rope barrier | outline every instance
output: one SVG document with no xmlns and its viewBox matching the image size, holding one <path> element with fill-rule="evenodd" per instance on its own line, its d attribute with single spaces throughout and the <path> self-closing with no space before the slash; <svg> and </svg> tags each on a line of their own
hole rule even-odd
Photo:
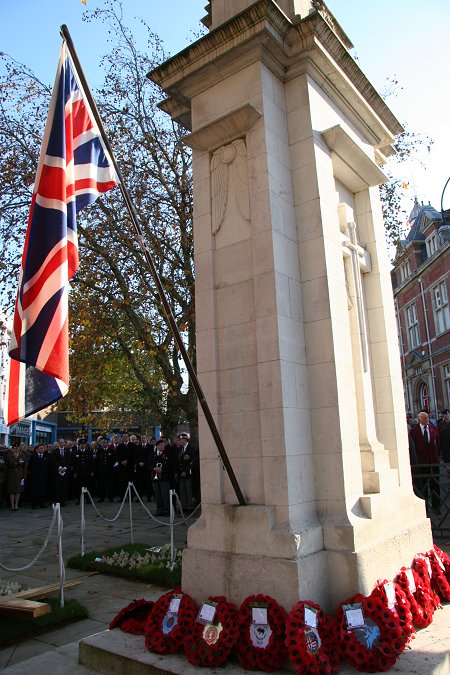
<svg viewBox="0 0 450 675">
<path fill-rule="evenodd" d="M 170 515 L 169 519 L 170 523 L 170 542 L 171 560 L 171 564 L 170 568 L 172 571 L 175 563 L 174 544 L 174 521 L 175 511 L 173 503 L 173 496 L 175 491 L 171 490 L 169 491 Z"/>
<path fill-rule="evenodd" d="M 170 527 L 171 569 L 175 566 L 175 555 L 173 531 L 175 526 L 182 525 L 187 525 L 187 520 L 195 515 L 202 505 L 199 503 L 188 517 L 185 517 L 179 497 L 175 490 L 170 490 L 169 493 L 170 508 L 169 523 L 160 520 L 153 515 L 145 505 L 133 482 L 129 482 L 119 509 L 114 518 L 105 518 L 98 510 L 88 489 L 83 487 L 81 491 L 80 505 L 81 511 L 81 556 L 85 556 L 85 549 L 84 538 L 86 526 L 84 507 L 84 497 L 87 495 L 97 515 L 103 520 L 110 523 L 115 521 L 119 517 L 128 496 L 129 504 L 130 532 L 131 540 L 132 545 L 134 541 L 133 514 L 132 510 L 132 489 L 142 508 L 152 520 L 160 525 L 166 526 Z M 175 523 L 175 511 L 173 501 L 174 496 L 176 500 L 181 513 L 182 521 Z"/>
<path fill-rule="evenodd" d="M 129 507 L 130 528 L 130 532 L 131 544 L 134 544 L 133 528 L 133 524 L 132 503 L 132 495 L 131 486 L 134 485 L 130 482 L 129 481 L 127 491 L 128 489 Z"/>
<path fill-rule="evenodd" d="M 115 521 L 120 515 L 123 508 L 130 489 L 130 483 L 126 490 L 121 504 L 117 513 L 115 517 L 111 518 L 107 518 L 102 515 L 98 510 L 92 496 L 87 488 L 83 487 L 82 490 L 82 495 L 86 494 L 89 498 L 92 506 L 93 506 L 95 511 L 100 518 L 105 521 L 111 523 Z"/>
<path fill-rule="evenodd" d="M 57 519 L 57 510 L 56 506 L 60 507 L 58 503 L 58 505 L 53 505 L 53 517 L 47 534 L 43 544 L 41 548 L 33 559 L 30 563 L 21 567 L 15 568 L 11 568 L 7 566 L 0 562 L 0 568 L 5 571 L 10 572 L 21 572 L 29 569 L 38 561 L 40 557 L 47 547 L 53 531 L 53 529 Z"/>
<path fill-rule="evenodd" d="M 60 600 L 60 606 L 64 608 L 65 601 L 64 594 L 65 572 L 65 568 L 64 564 L 62 542 L 63 524 L 63 520 L 61 514 L 60 504 L 58 503 L 55 505 L 57 513 L 58 543 L 57 545 L 58 551 L 59 572 L 60 584 L 60 590 L 59 594 Z"/>
<path fill-rule="evenodd" d="M 85 554 L 85 543 L 84 538 L 86 525 L 85 521 L 84 508 L 85 507 L 84 496 L 86 488 L 82 487 L 81 491 L 80 500 L 80 536 L 81 542 L 80 540 L 81 551 L 80 551 L 82 558 Z"/>
<path fill-rule="evenodd" d="M 38 560 L 47 547 L 49 543 L 56 522 L 57 525 L 57 552 L 59 568 L 60 589 L 59 590 L 60 603 L 61 607 L 64 607 L 64 595 L 65 569 L 63 557 L 62 539 L 63 529 L 63 520 L 61 515 L 60 504 L 58 503 L 52 505 L 53 511 L 52 521 L 43 544 L 41 548 L 31 562 L 24 566 L 17 568 L 8 567 L 0 562 L 0 568 L 9 572 L 22 572 L 31 568 Z"/>
</svg>

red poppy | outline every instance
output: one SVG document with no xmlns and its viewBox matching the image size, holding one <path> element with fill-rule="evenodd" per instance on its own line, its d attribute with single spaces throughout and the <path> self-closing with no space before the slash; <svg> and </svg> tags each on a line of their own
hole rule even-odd
<svg viewBox="0 0 450 675">
<path fill-rule="evenodd" d="M 145 633 L 145 645 L 148 650 L 161 654 L 173 653 L 182 646 L 185 637 L 191 630 L 197 614 L 195 603 L 189 595 L 180 592 L 170 591 L 159 598 L 155 603 L 152 611 L 148 618 Z M 170 611 L 171 600 L 179 600 L 177 611 Z"/>
<path fill-rule="evenodd" d="M 360 672 L 376 672 L 389 670 L 395 663 L 405 647 L 405 640 L 398 615 L 387 609 L 384 603 L 377 597 L 368 597 L 358 594 L 340 604 L 335 613 L 340 641 L 341 657 Z M 364 619 L 364 627 L 349 629 L 343 605 L 360 603 Z"/>
<path fill-rule="evenodd" d="M 109 628 L 112 629 L 118 627 L 124 632 L 136 635 L 144 635 L 148 617 L 154 606 L 154 602 L 149 600 L 141 599 L 132 602 L 120 611 L 109 624 Z"/>
<path fill-rule="evenodd" d="M 329 675 L 337 670 L 339 663 L 338 647 L 336 637 L 336 626 L 333 618 L 325 614 L 317 604 L 309 601 L 299 601 L 290 611 L 286 626 L 286 643 L 290 660 L 299 673 L 310 673 L 314 675 Z M 315 617 L 315 626 L 308 625 L 305 621 L 305 606 L 313 610 Z"/>
<path fill-rule="evenodd" d="M 228 603 L 224 597 L 208 597 L 208 602 L 216 603 L 214 623 L 206 625 L 195 621 L 191 630 L 184 640 L 184 651 L 190 663 L 197 666 L 212 668 L 226 663 L 238 640 L 239 632 L 236 620 L 237 616 L 237 608 L 233 603 Z"/>
<path fill-rule="evenodd" d="M 441 604 L 436 581 L 432 573 L 432 568 L 427 556 L 423 554 L 417 554 L 413 561 L 412 567 L 418 574 L 423 585 L 429 593 L 433 603 L 434 609 L 441 608 Z"/>
<path fill-rule="evenodd" d="M 399 584 L 394 580 L 393 585 L 395 593 L 395 606 L 392 611 L 397 612 L 403 632 L 406 643 L 410 642 L 414 635 L 415 631 L 413 623 L 413 616 L 411 610 L 410 603 L 405 593 Z M 377 584 L 373 590 L 370 597 L 378 597 L 388 609 L 389 607 L 389 603 L 385 587 L 388 582 L 385 580 L 377 583 Z"/>
<path fill-rule="evenodd" d="M 282 667 L 287 658 L 287 649 L 285 643 L 285 630 L 287 618 L 287 612 L 270 596 L 259 594 L 247 597 L 241 605 L 237 619 L 239 630 L 239 638 L 237 648 L 239 663 L 244 669 L 271 672 Z M 253 623 L 251 610 L 258 607 L 267 610 L 267 624 L 261 624 Z"/>
<path fill-rule="evenodd" d="M 445 564 L 442 558 L 438 554 L 436 547 L 435 547 L 426 554 L 432 569 L 432 580 L 438 593 L 443 600 L 450 601 L 450 584 L 447 579 Z"/>
<path fill-rule="evenodd" d="M 436 545 L 433 546 L 434 550 L 436 554 L 443 564 L 447 581 L 450 583 L 450 556 Z"/>
</svg>

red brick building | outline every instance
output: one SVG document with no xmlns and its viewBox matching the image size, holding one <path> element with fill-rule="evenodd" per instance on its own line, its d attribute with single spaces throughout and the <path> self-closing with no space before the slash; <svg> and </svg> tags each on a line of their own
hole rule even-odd
<svg viewBox="0 0 450 675">
<path fill-rule="evenodd" d="M 435 418 L 444 407 L 450 409 L 450 284 L 449 278 L 450 264 L 450 211 L 444 212 L 444 224 L 441 215 L 430 205 L 421 205 L 416 201 L 410 216 L 410 230 L 406 238 L 398 244 L 392 277 L 401 355 L 406 408 L 416 416 L 421 409 L 427 409 Z"/>
</svg>

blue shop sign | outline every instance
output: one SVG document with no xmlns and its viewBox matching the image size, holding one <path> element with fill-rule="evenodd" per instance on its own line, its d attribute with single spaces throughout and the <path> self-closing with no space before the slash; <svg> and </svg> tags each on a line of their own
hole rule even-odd
<svg viewBox="0 0 450 675">
<path fill-rule="evenodd" d="M 30 434 L 31 428 L 29 424 L 23 423 L 19 423 L 12 425 L 9 429 L 9 435 L 14 436 L 24 437 L 28 438 Z"/>
</svg>

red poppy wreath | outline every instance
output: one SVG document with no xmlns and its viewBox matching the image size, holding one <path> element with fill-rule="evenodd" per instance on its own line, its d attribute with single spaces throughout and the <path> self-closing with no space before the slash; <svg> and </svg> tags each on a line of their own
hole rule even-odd
<svg viewBox="0 0 450 675">
<path fill-rule="evenodd" d="M 449 583 L 450 583 L 450 556 L 436 545 L 433 546 L 434 550 L 436 554 L 443 564 L 444 566 L 446 578 Z"/>
<path fill-rule="evenodd" d="M 404 592 L 409 602 L 414 626 L 418 628 L 424 628 L 432 622 L 434 611 L 434 601 L 429 588 L 424 586 L 420 577 L 416 571 L 409 568 L 403 567 L 397 576 L 396 581 Z"/>
<path fill-rule="evenodd" d="M 335 616 L 338 626 L 340 642 L 341 656 L 353 667 L 362 672 L 388 671 L 395 663 L 405 647 L 405 641 L 398 616 L 385 607 L 384 603 L 378 598 L 366 597 L 358 594 L 342 603 L 337 609 Z M 351 607 L 349 611 L 356 613 L 351 626 L 347 607 Z"/>
<path fill-rule="evenodd" d="M 304 602 L 300 600 L 290 611 L 286 626 L 286 643 L 290 660 L 298 672 L 303 674 L 308 673 L 312 675 L 329 675 L 337 670 L 339 663 L 338 647 L 336 636 L 334 619 L 324 613 L 318 605 L 310 601 Z"/>
<path fill-rule="evenodd" d="M 415 629 L 413 623 L 413 616 L 411 610 L 410 603 L 405 593 L 401 587 L 397 582 L 389 582 L 385 580 L 377 583 L 371 594 L 370 598 L 379 598 L 383 603 L 385 607 L 398 614 L 404 637 L 407 644 L 414 637 Z"/>
<path fill-rule="evenodd" d="M 206 604 L 213 608 L 213 615 L 210 620 L 204 621 L 198 617 L 189 633 L 184 640 L 184 651 L 189 662 L 196 666 L 207 667 L 211 668 L 225 664 L 236 645 L 239 633 L 237 623 L 237 608 L 233 603 L 228 603 L 223 596 L 209 598 Z"/>
<path fill-rule="evenodd" d="M 258 594 L 246 598 L 240 607 L 237 619 L 239 630 L 239 638 L 237 648 L 239 663 L 244 669 L 271 672 L 282 667 L 287 658 L 287 649 L 285 643 L 285 632 L 287 613 L 274 599 L 269 596 Z"/>
<path fill-rule="evenodd" d="M 433 579 L 438 593 L 443 600 L 450 601 L 450 585 L 447 579 L 445 565 L 435 548 L 433 548 L 427 553 L 427 557 L 430 563 L 432 571 L 432 579 Z"/>
<path fill-rule="evenodd" d="M 173 653 L 182 646 L 185 637 L 191 630 L 197 613 L 195 603 L 189 595 L 178 592 L 172 591 L 160 597 L 155 603 L 152 611 L 148 618 L 145 633 L 145 645 L 148 650 L 161 654 Z"/>
<path fill-rule="evenodd" d="M 120 611 L 109 624 L 109 628 L 112 629 L 118 627 L 124 632 L 136 635 L 144 635 L 148 617 L 154 606 L 154 602 L 150 600 L 141 599 L 132 602 Z"/>
<path fill-rule="evenodd" d="M 433 610 L 441 608 L 441 604 L 436 581 L 433 575 L 431 564 L 426 555 L 422 554 L 417 554 L 414 559 L 412 566 L 419 576 L 423 585 L 428 591 L 433 603 Z"/>
</svg>

